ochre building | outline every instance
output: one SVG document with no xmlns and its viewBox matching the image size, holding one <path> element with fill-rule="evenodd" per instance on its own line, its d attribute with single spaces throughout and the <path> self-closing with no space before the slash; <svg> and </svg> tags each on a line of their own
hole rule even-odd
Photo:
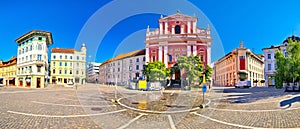
<svg viewBox="0 0 300 129">
<path fill-rule="evenodd" d="M 85 84 L 86 74 L 86 48 L 85 44 L 82 44 L 80 51 L 77 51 L 73 49 L 59 48 L 53 48 L 51 52 L 51 58 L 50 69 L 51 73 L 50 82 L 52 84 Z"/>
<path fill-rule="evenodd" d="M 263 86 L 264 84 L 264 60 L 263 55 L 259 55 L 254 53 L 245 47 L 243 45 L 242 40 L 240 46 L 227 54 L 225 56 L 218 60 L 214 63 L 213 72 L 213 84 L 219 86 L 236 86 L 237 83 L 239 79 L 238 72 L 242 71 L 247 73 L 247 80 L 250 81 L 252 86 Z"/>
<path fill-rule="evenodd" d="M 16 86 L 17 66 L 17 58 L 13 56 L 10 60 L 6 61 L 0 61 L 0 85 L 5 86 L 3 85 L 8 86 Z"/>
</svg>

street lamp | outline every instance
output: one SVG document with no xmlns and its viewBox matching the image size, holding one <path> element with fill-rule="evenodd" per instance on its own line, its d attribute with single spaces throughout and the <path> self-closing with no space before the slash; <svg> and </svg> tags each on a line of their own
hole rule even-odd
<svg viewBox="0 0 300 129">
<path fill-rule="evenodd" d="M 117 77 L 116 79 L 115 82 L 116 80 L 115 87 L 115 97 L 116 98 L 112 99 L 112 103 L 113 102 L 117 103 L 118 102 L 117 97 Z"/>
</svg>

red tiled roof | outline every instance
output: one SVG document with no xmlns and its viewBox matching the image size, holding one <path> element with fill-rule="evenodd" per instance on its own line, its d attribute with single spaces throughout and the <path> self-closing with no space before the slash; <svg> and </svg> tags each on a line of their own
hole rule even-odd
<svg viewBox="0 0 300 129">
<path fill-rule="evenodd" d="M 73 49 L 57 48 L 52 48 L 52 51 L 50 52 L 55 53 L 74 53 L 75 50 Z"/>
<path fill-rule="evenodd" d="M 17 58 L 13 56 L 12 57 L 10 60 L 3 62 L 0 61 L 0 68 L 3 67 L 5 67 L 17 64 Z"/>
<path fill-rule="evenodd" d="M 102 66 L 113 61 L 119 60 L 122 59 L 129 57 L 141 55 L 144 55 L 145 53 L 145 49 L 141 49 L 143 50 L 137 50 L 133 51 L 123 54 L 119 54 L 119 55 L 104 62 L 99 66 Z"/>
</svg>

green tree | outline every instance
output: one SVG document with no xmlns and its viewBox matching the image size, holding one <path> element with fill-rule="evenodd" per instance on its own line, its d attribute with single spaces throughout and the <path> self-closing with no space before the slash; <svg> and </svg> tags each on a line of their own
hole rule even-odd
<svg viewBox="0 0 300 129">
<path fill-rule="evenodd" d="M 159 61 L 154 61 L 156 62 L 151 62 L 146 65 L 144 65 L 144 69 L 142 71 L 145 76 L 146 74 L 147 81 L 150 82 L 160 81 L 161 79 L 165 79 L 166 76 L 169 75 L 170 70 L 166 68 L 165 64 Z"/>
<path fill-rule="evenodd" d="M 276 69 L 275 84 L 276 88 L 282 88 L 282 84 L 292 82 L 299 81 L 300 73 L 300 42 L 290 39 L 288 40 L 287 53 L 287 57 L 285 57 L 281 50 L 279 50 L 275 53 L 276 61 Z"/>
<path fill-rule="evenodd" d="M 287 55 L 288 53 L 287 57 L 289 64 L 290 68 L 289 72 L 290 71 L 291 78 L 293 83 L 296 81 L 294 80 L 298 80 L 299 76 L 300 68 L 299 70 L 300 64 L 300 42 L 298 41 L 293 41 L 290 39 L 289 41 L 288 39 L 289 46 L 288 44 L 287 51 Z"/>
<path fill-rule="evenodd" d="M 208 64 L 204 70 L 203 69 L 204 72 L 203 73 L 205 74 L 205 78 L 207 82 L 212 75 L 212 69 Z M 201 81 L 200 84 L 202 83 Z"/>
<path fill-rule="evenodd" d="M 284 56 L 282 52 L 283 51 L 278 50 L 278 52 L 277 50 L 275 54 L 276 60 L 276 70 L 275 75 L 276 73 L 275 80 L 275 84 L 276 88 L 282 88 L 282 85 L 283 83 L 288 81 L 289 80 L 288 77 L 288 72 L 289 68 L 287 64 L 288 64 L 288 61 Z"/>
<path fill-rule="evenodd" d="M 192 85 L 197 79 L 201 79 L 198 77 L 202 76 L 203 70 L 203 65 L 201 61 L 198 56 L 191 56 L 187 57 L 185 56 L 181 56 L 177 58 L 177 63 L 179 67 L 180 71 L 185 73 L 187 78 L 184 78 L 188 80 L 187 85 Z M 209 71 L 208 74 L 209 76 Z M 182 80 L 183 82 L 183 79 Z"/>
</svg>

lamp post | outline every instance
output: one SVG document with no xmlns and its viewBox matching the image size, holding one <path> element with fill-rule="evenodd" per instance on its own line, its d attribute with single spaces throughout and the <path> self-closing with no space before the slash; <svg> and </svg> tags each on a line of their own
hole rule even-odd
<svg viewBox="0 0 300 129">
<path fill-rule="evenodd" d="M 116 102 L 118 102 L 117 99 L 117 77 L 116 79 L 115 82 L 116 80 L 115 87 L 115 96 L 113 100 L 112 98 L 112 102 L 118 103 Z"/>
<path fill-rule="evenodd" d="M 8 77 L 6 72 L 5 76 L 6 80 L 6 87 L 8 87 Z"/>
</svg>

